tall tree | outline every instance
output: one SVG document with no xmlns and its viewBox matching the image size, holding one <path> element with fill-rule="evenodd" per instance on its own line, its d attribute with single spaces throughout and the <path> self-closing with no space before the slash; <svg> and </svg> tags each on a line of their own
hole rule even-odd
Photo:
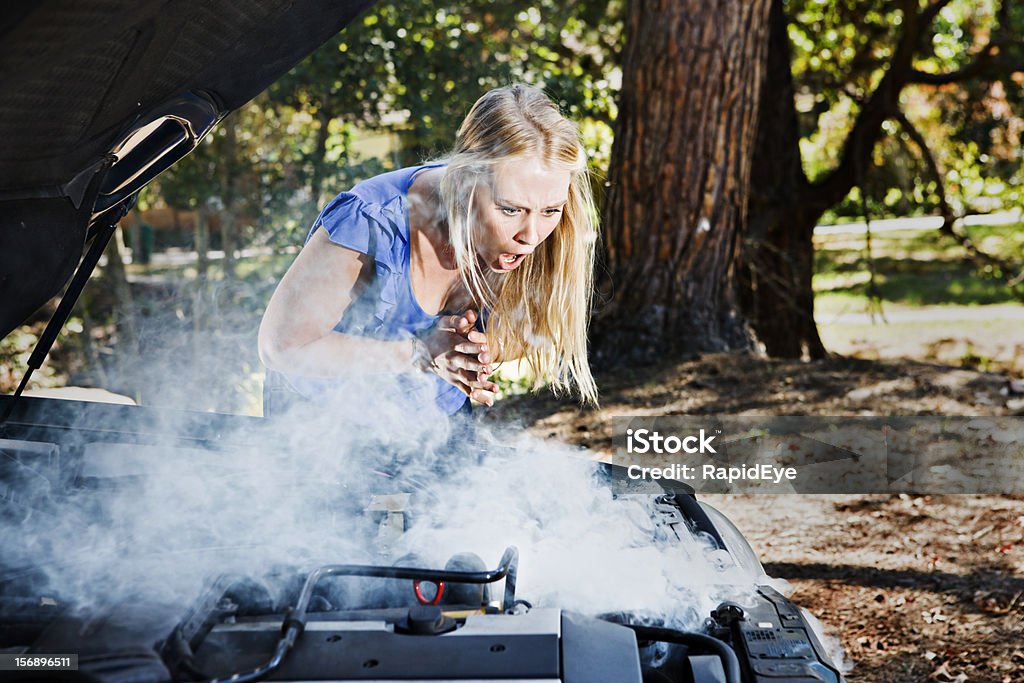
<svg viewBox="0 0 1024 683">
<path fill-rule="evenodd" d="M 602 363 L 642 362 L 687 352 L 747 348 L 750 341 L 737 307 L 734 276 L 739 241 L 746 218 L 748 186 L 762 69 L 766 55 L 769 0 L 651 0 L 631 2 L 628 11 L 620 98 L 603 221 L 605 267 L 600 289 L 605 302 L 599 305 L 592 336 L 595 355 Z"/>
<path fill-rule="evenodd" d="M 919 150 L 923 176 L 933 183 L 936 206 L 946 220 L 942 231 L 958 238 L 978 256 L 970 242 L 954 231 L 945 185 L 924 138 L 905 114 L 901 96 L 908 87 L 939 88 L 1006 80 L 1024 69 L 1024 45 L 1018 28 L 1024 20 L 1024 9 L 1008 0 L 957 6 L 954 0 L 902 1 L 874 0 L 856 5 L 839 0 L 824 4 L 789 1 L 789 17 L 784 0 L 773 0 L 769 55 L 763 88 L 772 95 L 761 110 L 752 177 L 752 219 L 741 257 L 742 305 L 746 317 L 769 356 L 818 358 L 825 354 L 815 323 L 813 309 L 813 229 L 824 214 L 846 200 L 856 188 L 862 200 L 872 178 L 885 170 L 875 162 L 875 146 L 887 136 L 905 135 Z M 799 93 L 815 103 L 805 116 L 816 117 L 842 106 L 854 112 L 847 133 L 828 146 L 839 151 L 831 167 L 808 178 L 806 160 L 801 158 L 798 118 L 802 115 L 793 102 Z M 832 59 L 814 58 L 819 66 L 809 78 L 809 92 L 797 93 L 791 69 L 791 35 L 813 44 Z M 936 44 L 955 55 L 951 58 L 937 58 Z M 957 35 L 961 45 L 945 46 L 949 35 Z M 884 193 L 892 183 L 881 183 Z"/>
<path fill-rule="evenodd" d="M 800 136 L 794 101 L 794 85 L 791 70 L 790 40 L 782 0 L 772 0 L 769 22 L 768 54 L 762 90 L 773 94 L 761 103 L 751 177 L 750 220 L 741 252 L 740 283 L 739 291 L 742 308 L 758 339 L 769 355 L 781 357 L 822 357 L 825 353 L 813 315 L 813 229 L 826 206 L 805 203 L 809 183 L 803 171 L 799 146 Z"/>
</svg>

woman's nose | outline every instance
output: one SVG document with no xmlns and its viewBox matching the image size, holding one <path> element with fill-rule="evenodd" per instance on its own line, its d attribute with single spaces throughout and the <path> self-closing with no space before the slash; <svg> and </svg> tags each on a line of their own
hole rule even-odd
<svg viewBox="0 0 1024 683">
<path fill-rule="evenodd" d="M 532 213 L 525 218 L 524 222 L 519 231 L 514 238 L 516 242 L 528 246 L 533 246 L 537 244 L 539 240 L 539 234 L 537 228 L 535 216 Z"/>
</svg>

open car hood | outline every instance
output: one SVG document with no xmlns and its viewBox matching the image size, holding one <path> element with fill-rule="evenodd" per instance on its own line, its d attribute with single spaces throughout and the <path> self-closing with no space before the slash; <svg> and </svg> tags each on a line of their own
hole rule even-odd
<svg viewBox="0 0 1024 683">
<path fill-rule="evenodd" d="M 246 103 L 348 23 L 374 0 L 62 0 L 44 3 L 7 3 L 0 12 L 0 140 L 0 332 L 2 339 L 61 289 L 71 277 L 97 224 L 125 207 L 141 187 L 184 155 L 226 114 Z"/>
</svg>

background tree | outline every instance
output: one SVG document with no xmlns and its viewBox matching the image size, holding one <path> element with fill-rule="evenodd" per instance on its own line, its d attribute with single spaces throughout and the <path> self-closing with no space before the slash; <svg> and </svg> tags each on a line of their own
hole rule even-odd
<svg viewBox="0 0 1024 683">
<path fill-rule="evenodd" d="M 602 283 L 605 301 L 594 323 L 593 344 L 599 360 L 645 361 L 686 352 L 745 348 L 750 344 L 736 304 L 734 269 L 746 213 L 750 166 L 762 69 L 766 53 L 768 0 L 750 2 L 734 0 L 673 2 L 631 2 L 627 18 L 622 83 L 603 222 L 606 273 Z"/>
<path fill-rule="evenodd" d="M 769 355 L 788 357 L 825 355 L 813 316 L 813 229 L 825 215 L 896 214 L 938 211 L 946 217 L 943 230 L 969 244 L 952 226 L 956 214 L 983 207 L 972 206 L 966 195 L 1004 194 L 1002 203 L 1011 204 L 1013 189 L 1004 179 L 1020 176 L 1020 154 L 992 151 L 1021 136 L 1010 110 L 1021 102 L 1022 8 L 1016 3 L 937 0 L 922 4 L 914 0 L 858 2 L 837 0 L 827 3 L 773 0 L 770 48 L 763 90 L 772 93 L 761 112 L 754 162 L 750 229 L 742 251 L 742 308 Z M 947 165 L 944 171 L 929 148 L 941 144 Z M 928 142 L 918 128 L 926 125 L 934 140 Z M 933 120 L 911 123 L 923 113 Z"/>
</svg>

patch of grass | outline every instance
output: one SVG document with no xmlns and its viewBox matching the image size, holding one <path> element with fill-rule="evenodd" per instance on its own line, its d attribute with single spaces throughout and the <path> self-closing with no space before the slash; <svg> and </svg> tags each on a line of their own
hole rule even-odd
<svg viewBox="0 0 1024 683">
<path fill-rule="evenodd" d="M 1002 281 L 980 275 L 972 265 L 957 261 L 938 260 L 922 261 L 897 259 L 885 257 L 874 259 L 876 274 L 875 283 L 881 300 L 917 306 L 950 304 L 955 305 L 984 305 L 1017 302 L 1017 298 Z M 868 293 L 869 277 L 866 270 L 847 273 L 845 277 L 837 277 L 837 273 L 827 278 L 814 278 L 815 289 L 822 294 L 842 294 L 867 299 Z"/>
<path fill-rule="evenodd" d="M 1020 259 L 1024 251 L 1024 223 L 1007 226 L 976 226 L 969 229 L 968 234 L 977 245 L 986 251 L 1005 258 L 1013 258 Z"/>
<path fill-rule="evenodd" d="M 495 397 L 498 401 L 513 396 L 530 393 L 534 386 L 534 376 L 525 362 L 501 362 L 488 378 L 500 387 Z"/>
<path fill-rule="evenodd" d="M 983 305 L 1015 303 L 1020 300 L 1001 279 L 979 269 L 967 259 L 965 250 L 957 241 L 934 230 L 906 230 L 878 233 L 872 237 L 872 259 L 876 275 L 875 284 L 882 301 L 913 306 L 932 305 Z M 831 310 L 839 310 L 860 301 L 866 306 L 868 299 L 868 265 L 864 258 L 864 235 L 840 234 L 816 237 L 814 289 L 817 296 L 816 306 Z M 1024 251 L 1024 224 L 1006 226 L 978 226 L 970 228 L 969 237 L 986 252 L 1018 264 Z"/>
</svg>

